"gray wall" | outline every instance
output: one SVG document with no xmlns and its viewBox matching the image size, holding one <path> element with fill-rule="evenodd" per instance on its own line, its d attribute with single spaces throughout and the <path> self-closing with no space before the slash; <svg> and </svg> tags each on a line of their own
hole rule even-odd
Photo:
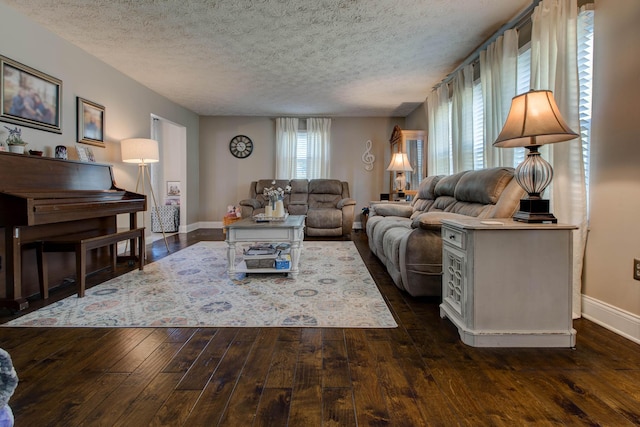
<svg viewBox="0 0 640 427">
<path fill-rule="evenodd" d="M 640 98 L 640 56 L 637 51 L 640 40 L 640 3 L 636 0 L 597 0 L 596 4 L 595 25 L 595 43 L 594 100 L 592 124 L 592 142 L 590 200 L 590 220 L 585 262 L 585 271 L 583 294 L 636 315 L 640 315 L 640 282 L 632 279 L 633 258 L 640 258 L 640 142 L 638 135 L 639 113 L 637 103 Z"/>
<path fill-rule="evenodd" d="M 0 54 L 62 80 L 62 135 L 20 126 L 29 149 L 43 150 L 46 156 L 53 156 L 53 148 L 57 145 L 66 145 L 71 155 L 75 155 L 76 137 L 76 100 L 78 96 L 105 106 L 105 135 L 106 149 L 79 144 L 92 148 L 98 162 L 113 164 L 115 178 L 118 185 L 129 190 L 135 189 L 137 166 L 121 162 L 120 139 L 150 136 L 150 118 L 152 113 L 187 127 L 187 151 L 189 166 L 186 190 L 188 194 L 199 194 L 198 152 L 199 138 L 198 115 L 160 96 L 78 48 L 63 40 L 0 2 Z M 199 209 L 197 197 L 190 197 L 187 212 L 188 223 L 197 222 Z M 0 129 L 4 131 L 5 122 L 0 122 Z M 0 138 L 5 139 L 7 135 L 0 133 Z"/>
<path fill-rule="evenodd" d="M 208 223 L 221 221 L 228 205 L 232 205 L 243 199 L 248 197 L 249 185 L 252 180 L 273 178 L 275 171 L 275 119 L 266 117 L 223 117 L 200 117 L 200 169 L 201 185 L 200 189 L 201 209 L 200 214 L 201 222 Z M 331 136 L 332 140 L 331 157 L 331 177 L 349 182 L 351 195 L 357 202 L 357 213 L 372 200 L 378 200 L 380 192 L 388 192 L 389 174 L 385 171 L 390 159 L 389 138 L 394 125 L 404 126 L 404 118 L 347 118 L 339 117 L 332 119 Z M 237 134 L 249 135 L 254 144 L 254 152 L 246 159 L 237 159 L 230 154 L 228 147 L 230 139 Z M 369 172 L 364 169 L 364 164 L 361 159 L 365 151 L 366 140 L 372 140 L 372 152 L 376 158 L 373 171 Z"/>
</svg>

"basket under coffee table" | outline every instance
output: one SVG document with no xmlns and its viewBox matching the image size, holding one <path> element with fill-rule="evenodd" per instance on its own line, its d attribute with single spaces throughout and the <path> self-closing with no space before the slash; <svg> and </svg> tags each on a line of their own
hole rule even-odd
<svg viewBox="0 0 640 427">
<path fill-rule="evenodd" d="M 287 273 L 289 277 L 296 278 L 299 271 L 298 267 L 304 232 L 305 215 L 290 215 L 283 221 L 256 222 L 253 218 L 246 218 L 225 226 L 226 232 L 228 267 L 228 276 L 234 278 L 237 273 Z M 255 242 L 278 243 L 289 243 L 291 247 L 291 261 L 289 269 L 264 268 L 247 268 L 244 262 L 236 264 L 236 243 L 255 243 Z"/>
</svg>

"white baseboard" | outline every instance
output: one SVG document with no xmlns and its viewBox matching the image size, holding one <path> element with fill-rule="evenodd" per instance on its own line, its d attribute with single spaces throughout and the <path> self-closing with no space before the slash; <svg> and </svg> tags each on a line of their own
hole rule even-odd
<svg viewBox="0 0 640 427">
<path fill-rule="evenodd" d="M 582 294 L 582 316 L 587 319 L 616 333 L 636 343 L 640 344 L 640 316 L 634 314 L 588 296 Z"/>
</svg>

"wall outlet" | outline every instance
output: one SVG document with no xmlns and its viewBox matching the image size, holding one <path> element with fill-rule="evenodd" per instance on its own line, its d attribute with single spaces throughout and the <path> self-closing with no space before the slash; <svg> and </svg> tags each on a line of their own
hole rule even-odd
<svg viewBox="0 0 640 427">
<path fill-rule="evenodd" d="M 636 259 L 638 258 L 634 259 L 634 269 L 633 276 L 634 280 L 640 280 L 640 259 Z"/>
</svg>

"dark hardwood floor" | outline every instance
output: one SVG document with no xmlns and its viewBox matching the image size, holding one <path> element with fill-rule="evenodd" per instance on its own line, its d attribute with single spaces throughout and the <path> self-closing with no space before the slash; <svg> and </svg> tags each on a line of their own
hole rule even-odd
<svg viewBox="0 0 640 427">
<path fill-rule="evenodd" d="M 156 425 L 179 426 L 446 426 L 582 425 L 625 426 L 640 425 L 640 346 L 584 319 L 575 321 L 577 349 L 479 349 L 462 344 L 452 323 L 439 317 L 439 299 L 412 298 L 398 290 L 375 257 L 370 254 L 364 232 L 354 232 L 353 239 L 400 326 L 394 329 L 205 328 L 0 328 L 0 346 L 10 353 L 21 381 L 10 403 L 18 426 L 136 426 Z M 223 240 L 221 230 L 202 230 L 169 238 L 172 252 L 203 240 Z M 162 240 L 149 246 L 150 261 L 167 255 Z M 74 293 L 73 285 L 53 291 L 49 303 Z M 109 271 L 90 276 L 89 286 L 114 275 Z M 117 275 L 135 267 L 119 265 Z M 43 303 L 35 299 L 29 309 L 37 309 Z M 12 318 L 4 313 L 2 323 Z"/>
</svg>

